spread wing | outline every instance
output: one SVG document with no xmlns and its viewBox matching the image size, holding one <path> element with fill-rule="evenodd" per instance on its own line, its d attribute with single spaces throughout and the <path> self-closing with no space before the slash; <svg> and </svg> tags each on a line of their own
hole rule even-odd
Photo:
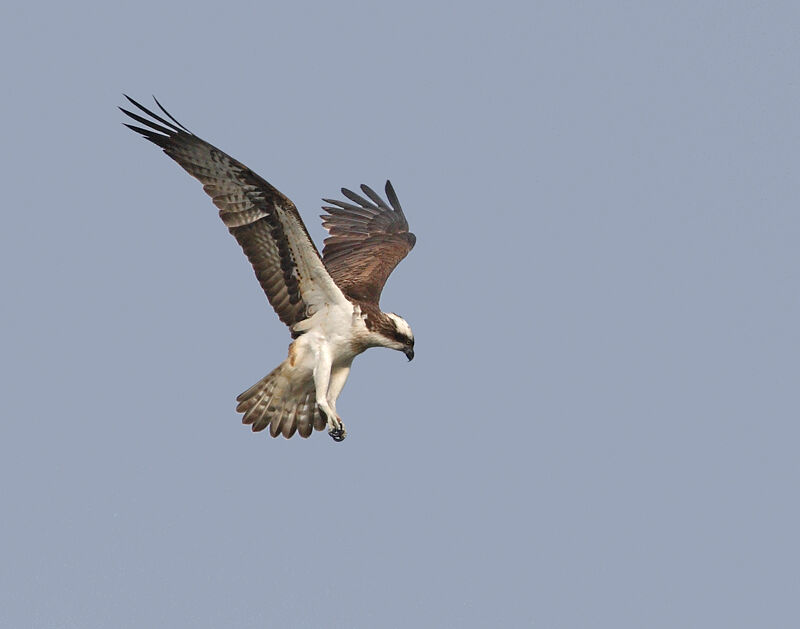
<svg viewBox="0 0 800 629">
<path fill-rule="evenodd" d="M 165 153 L 198 180 L 219 210 L 220 217 L 244 250 L 267 297 L 281 320 L 290 327 L 307 317 L 321 305 L 327 303 L 347 303 L 346 299 L 326 270 L 294 204 L 274 187 L 244 165 L 190 132 L 179 123 L 155 100 L 168 121 L 126 96 L 130 102 L 148 118 L 121 108 L 124 113 L 143 126 L 125 125 L 163 149 Z"/>
<path fill-rule="evenodd" d="M 391 183 L 387 180 L 385 190 L 391 206 L 369 187 L 362 184 L 361 189 L 368 199 L 344 188 L 341 193 L 354 203 L 326 199 L 322 199 L 333 206 L 322 206 L 328 214 L 322 215 L 323 225 L 329 232 L 330 236 L 324 240 L 323 261 L 333 279 L 345 294 L 352 299 L 378 304 L 383 286 L 393 270 L 415 245 L 416 237 L 408 231 L 408 224 Z"/>
</svg>

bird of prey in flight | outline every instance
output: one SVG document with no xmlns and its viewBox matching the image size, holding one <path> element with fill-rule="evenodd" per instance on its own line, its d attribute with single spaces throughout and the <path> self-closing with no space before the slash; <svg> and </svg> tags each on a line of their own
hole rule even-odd
<svg viewBox="0 0 800 629">
<path fill-rule="evenodd" d="M 378 302 L 387 277 L 416 244 L 391 183 L 387 180 L 385 190 L 387 201 L 366 185 L 361 186 L 362 195 L 342 188 L 346 201 L 324 199 L 322 222 L 329 233 L 320 256 L 293 202 L 249 168 L 187 130 L 156 101 L 163 117 L 126 96 L 139 113 L 119 108 L 139 125 L 125 125 L 158 146 L 192 176 L 199 180 L 217 208 L 222 221 L 244 250 L 268 299 L 281 321 L 289 327 L 292 339 L 286 360 L 237 398 L 237 411 L 243 413 L 243 423 L 251 425 L 253 432 L 268 428 L 271 435 L 308 437 L 312 431 L 326 429 L 336 442 L 344 439 L 346 432 L 335 406 L 356 356 L 371 347 L 386 347 L 403 352 L 410 361 L 414 356 L 414 336 L 408 323 L 396 314 L 382 312 Z"/>
</svg>

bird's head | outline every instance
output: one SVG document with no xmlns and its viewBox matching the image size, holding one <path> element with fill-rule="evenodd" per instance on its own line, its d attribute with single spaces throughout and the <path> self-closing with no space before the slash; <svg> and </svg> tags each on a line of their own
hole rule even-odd
<svg viewBox="0 0 800 629">
<path fill-rule="evenodd" d="M 410 362 L 414 357 L 414 338 L 413 333 L 408 323 L 401 317 L 393 313 L 386 313 L 390 324 L 384 332 L 386 339 L 386 347 L 403 352 Z"/>
</svg>

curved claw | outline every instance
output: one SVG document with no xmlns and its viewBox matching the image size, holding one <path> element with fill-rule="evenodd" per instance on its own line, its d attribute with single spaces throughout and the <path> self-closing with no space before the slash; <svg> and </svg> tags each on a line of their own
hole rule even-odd
<svg viewBox="0 0 800 629">
<path fill-rule="evenodd" d="M 343 441 L 346 435 L 346 431 L 342 422 L 338 415 L 334 415 L 328 422 L 328 434 L 332 437 L 334 441 L 339 442 Z"/>
<path fill-rule="evenodd" d="M 328 431 L 328 433 L 334 441 L 339 442 L 343 441 L 345 439 L 346 433 L 342 427 L 338 429 L 332 429 Z"/>
</svg>

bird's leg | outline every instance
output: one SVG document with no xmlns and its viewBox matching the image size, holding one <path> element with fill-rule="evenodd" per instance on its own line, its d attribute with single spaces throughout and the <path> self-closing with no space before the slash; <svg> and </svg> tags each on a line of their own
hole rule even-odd
<svg viewBox="0 0 800 629">
<path fill-rule="evenodd" d="M 331 372 L 331 376 L 326 398 L 329 406 L 331 409 L 339 424 L 339 432 L 329 430 L 329 433 L 335 441 L 342 441 L 346 435 L 346 431 L 342 422 L 336 411 L 336 401 L 346 381 L 350 371 L 350 364 L 344 366 L 334 367 Z"/>
<path fill-rule="evenodd" d="M 326 416 L 329 435 L 336 441 L 342 441 L 346 434 L 342 424 L 335 412 L 328 402 L 327 395 L 331 378 L 331 373 L 332 361 L 330 353 L 326 348 L 322 348 L 317 355 L 317 361 L 313 371 L 316 397 L 316 403 L 322 413 Z"/>
</svg>

